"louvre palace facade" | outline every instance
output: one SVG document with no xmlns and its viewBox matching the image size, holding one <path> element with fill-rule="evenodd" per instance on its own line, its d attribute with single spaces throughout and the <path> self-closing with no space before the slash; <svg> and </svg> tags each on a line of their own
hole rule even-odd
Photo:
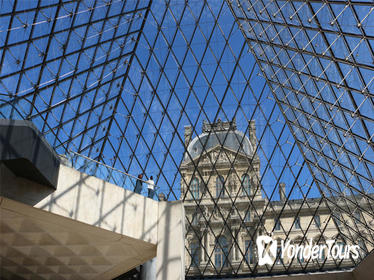
<svg viewBox="0 0 374 280">
<path fill-rule="evenodd" d="M 305 259 L 299 256 L 292 259 L 280 257 L 280 245 L 282 240 L 290 240 L 292 244 L 305 246 L 309 244 L 326 244 L 326 240 L 334 240 L 344 254 L 345 237 L 351 237 L 349 231 L 339 226 L 343 223 L 348 224 L 350 219 L 355 219 L 355 223 L 351 223 L 352 227 L 362 223 L 362 228 L 356 229 L 365 232 L 364 222 L 370 218 L 362 212 L 355 211 L 353 205 L 337 201 L 344 213 L 333 219 L 330 209 L 317 198 L 293 199 L 287 197 L 287 184 L 281 181 L 277 190 L 277 199 L 270 199 L 264 195 L 261 184 L 260 161 L 257 151 L 256 125 L 254 120 L 249 122 L 247 135 L 238 130 L 235 119 L 230 122 L 218 121 L 214 123 L 203 122 L 202 134 L 192 139 L 192 127 L 185 127 L 185 143 L 186 151 L 181 167 L 181 199 L 184 199 L 186 232 L 186 254 L 185 258 L 186 276 L 225 274 L 244 274 L 265 272 L 269 267 L 259 266 L 256 240 L 259 235 L 268 235 L 277 241 L 278 246 L 272 270 L 282 272 L 287 266 L 290 273 L 306 269 L 315 271 L 322 266 L 326 269 L 338 266 L 342 268 L 349 266 L 352 260 L 343 259 L 335 260 L 331 257 L 327 257 L 327 247 L 322 249 L 317 259 Z M 360 247 L 359 254 L 363 257 L 372 247 L 366 247 L 363 239 L 353 237 Z M 374 206 L 362 198 L 362 207 L 368 211 Z M 360 202 L 360 195 L 351 198 Z"/>
</svg>

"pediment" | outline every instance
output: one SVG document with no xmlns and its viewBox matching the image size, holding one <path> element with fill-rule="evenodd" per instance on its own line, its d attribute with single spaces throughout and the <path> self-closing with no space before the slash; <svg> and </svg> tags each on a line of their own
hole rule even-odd
<svg viewBox="0 0 374 280">
<path fill-rule="evenodd" d="M 232 150 L 225 147 L 219 146 L 218 146 L 206 151 L 200 155 L 196 156 L 193 160 L 188 159 L 184 164 L 186 166 L 193 165 L 192 161 L 194 161 L 196 165 L 197 163 L 202 164 L 211 164 L 217 161 L 217 164 L 223 163 L 232 163 L 234 160 L 239 162 L 240 161 L 248 161 L 249 157 L 243 153 L 235 151 Z"/>
</svg>

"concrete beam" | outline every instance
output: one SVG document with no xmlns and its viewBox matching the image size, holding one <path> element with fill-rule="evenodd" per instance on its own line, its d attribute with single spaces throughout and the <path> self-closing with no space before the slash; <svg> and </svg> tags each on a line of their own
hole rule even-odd
<svg viewBox="0 0 374 280">
<path fill-rule="evenodd" d="M 40 279 L 111 279 L 145 262 L 156 255 L 156 246 L 147 242 L 131 238 L 64 217 L 6 198 L 0 197 L 1 235 L 1 260 L 0 275 L 6 279 L 14 277 L 14 275 L 27 279 L 35 278 Z"/>
<path fill-rule="evenodd" d="M 21 120 L 8 120 L 0 119 L 0 160 L 17 175 L 50 187 L 56 188 L 60 162 L 59 157 L 46 141 L 42 135 L 33 124 L 33 122 Z"/>
</svg>

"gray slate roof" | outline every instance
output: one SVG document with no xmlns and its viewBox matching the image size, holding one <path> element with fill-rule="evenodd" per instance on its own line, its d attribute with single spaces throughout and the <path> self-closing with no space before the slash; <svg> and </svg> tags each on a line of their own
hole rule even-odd
<svg viewBox="0 0 374 280">
<path fill-rule="evenodd" d="M 238 151 L 247 155 L 251 155 L 253 153 L 253 149 L 248 137 L 241 132 L 237 130 L 233 131 L 234 130 L 224 131 L 219 131 L 208 133 L 203 133 L 197 137 L 192 140 L 187 149 L 188 152 L 192 158 L 199 156 L 203 151 L 203 146 L 205 151 L 206 151 L 217 146 L 221 146 L 223 143 L 223 146 L 234 151 Z M 184 159 L 185 161 L 190 158 L 187 153 Z"/>
</svg>

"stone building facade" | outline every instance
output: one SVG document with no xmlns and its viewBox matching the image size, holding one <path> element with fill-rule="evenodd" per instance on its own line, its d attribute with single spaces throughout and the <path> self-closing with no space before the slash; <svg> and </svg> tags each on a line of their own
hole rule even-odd
<svg viewBox="0 0 374 280">
<path fill-rule="evenodd" d="M 330 239 L 340 240 L 337 227 L 344 223 L 348 223 L 352 217 L 345 214 L 338 220 L 331 217 L 329 208 L 318 199 L 296 200 L 287 200 L 286 193 L 286 184 L 280 183 L 278 188 L 279 200 L 269 202 L 263 194 L 260 183 L 260 162 L 257 152 L 256 126 L 254 120 L 249 123 L 248 136 L 237 130 L 235 119 L 231 122 L 203 123 L 202 134 L 192 139 L 192 127 L 185 127 L 185 140 L 186 152 L 180 168 L 182 174 L 181 183 L 181 199 L 184 199 L 187 232 L 186 239 L 186 265 L 187 275 L 227 273 L 235 273 L 266 272 L 269 268 L 257 266 L 258 258 L 256 240 L 258 235 L 271 235 L 273 239 L 280 241 L 287 238 L 298 244 L 309 244 L 311 239 L 314 244 L 321 244 Z M 300 271 L 307 265 L 307 270 L 316 270 L 324 264 L 324 269 L 336 267 L 335 261 L 331 259 L 326 259 L 326 250 L 322 250 L 318 258 L 314 261 L 297 258 L 292 260 L 285 258 L 276 260 L 272 271 L 284 271 L 292 261 L 291 270 Z M 340 267 L 351 266 L 352 262 L 348 259 L 341 262 Z M 352 210 L 346 204 L 341 207 L 347 207 L 347 213 Z M 360 213 L 354 217 L 358 219 L 365 213 Z M 363 250 L 369 250 L 373 249 L 362 246 Z M 281 213 L 280 219 L 275 218 Z M 367 209 L 373 206 L 368 204 Z M 340 230 L 344 233 L 345 227 Z"/>
</svg>

